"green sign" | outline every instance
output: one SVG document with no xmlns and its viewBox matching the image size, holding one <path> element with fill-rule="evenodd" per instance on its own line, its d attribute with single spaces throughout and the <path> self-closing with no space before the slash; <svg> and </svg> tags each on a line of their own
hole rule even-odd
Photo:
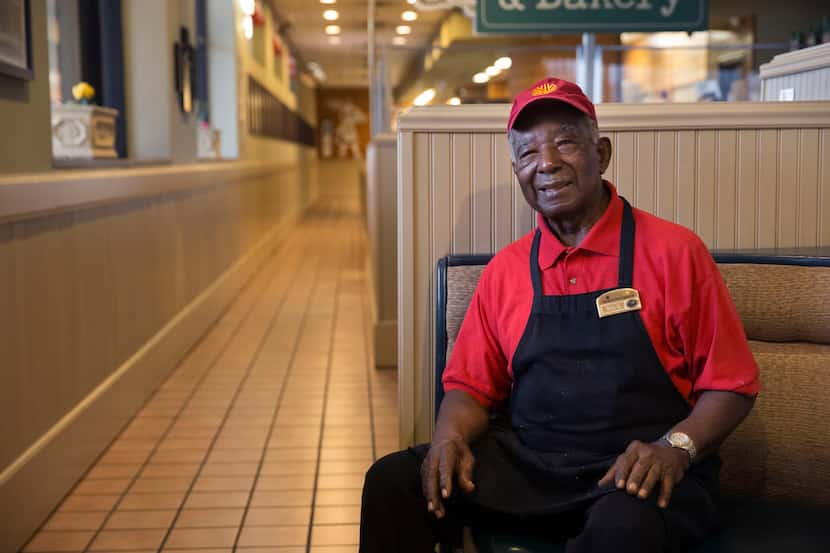
<svg viewBox="0 0 830 553">
<path fill-rule="evenodd" d="M 612 33 L 627 32 L 684 31 L 706 30 L 708 21 L 708 0 L 478 0 L 476 10 L 476 33 L 518 33 L 522 34 L 604 32 Z"/>
</svg>

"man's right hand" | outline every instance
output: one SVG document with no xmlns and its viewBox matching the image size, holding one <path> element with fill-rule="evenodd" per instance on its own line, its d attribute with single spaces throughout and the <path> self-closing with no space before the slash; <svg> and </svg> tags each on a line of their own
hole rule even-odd
<svg viewBox="0 0 830 553">
<path fill-rule="evenodd" d="M 423 494 L 427 501 L 427 509 L 440 519 L 445 513 L 442 500 L 450 497 L 453 491 L 453 482 L 457 481 L 462 490 L 468 493 L 472 492 L 475 487 L 472 478 L 475 459 L 467 443 L 460 437 L 446 439 L 440 439 L 433 441 L 421 468 L 421 475 Z"/>
</svg>

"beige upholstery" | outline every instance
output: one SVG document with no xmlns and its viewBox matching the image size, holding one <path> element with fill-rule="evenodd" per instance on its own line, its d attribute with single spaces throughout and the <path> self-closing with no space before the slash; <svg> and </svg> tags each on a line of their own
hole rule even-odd
<svg viewBox="0 0 830 553">
<path fill-rule="evenodd" d="M 757 264 L 720 264 L 720 269 L 743 321 L 748 336 L 752 339 L 778 342 L 801 341 L 830 344 L 830 270 L 826 267 L 811 267 Z"/>
<path fill-rule="evenodd" d="M 718 266 L 723 274 L 745 326 L 752 350 L 761 370 L 762 391 L 751 414 L 722 447 L 724 466 L 722 474 L 723 489 L 726 495 L 788 500 L 830 506 L 830 432 L 826 429 L 830 422 L 830 367 L 830 267 L 811 267 L 753 264 L 723 264 Z M 447 332 L 449 356 L 483 266 L 459 266 L 447 268 Z"/>
</svg>

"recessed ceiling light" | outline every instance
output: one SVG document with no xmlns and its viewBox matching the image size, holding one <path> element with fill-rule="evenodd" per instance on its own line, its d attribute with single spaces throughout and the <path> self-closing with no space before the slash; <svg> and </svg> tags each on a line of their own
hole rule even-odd
<svg viewBox="0 0 830 553">
<path fill-rule="evenodd" d="M 490 77 L 494 77 L 501 73 L 501 70 L 494 66 L 490 66 L 485 69 L 486 76 L 487 75 Z"/>
<path fill-rule="evenodd" d="M 400 25 L 396 27 L 396 33 L 399 35 L 407 35 L 411 33 L 411 27 L 408 25 Z"/>
<path fill-rule="evenodd" d="M 494 66 L 501 70 L 506 70 L 512 67 L 512 58 L 504 56 L 506 57 L 502 57 L 495 61 Z"/>
<path fill-rule="evenodd" d="M 417 0 L 407 0 L 407 4 L 408 3 L 412 5 L 414 5 L 416 1 Z"/>
<path fill-rule="evenodd" d="M 406 37 L 400 36 L 394 36 L 392 40 L 393 44 L 398 46 L 402 46 L 406 44 L 408 42 L 407 41 Z"/>
<path fill-rule="evenodd" d="M 424 91 L 415 98 L 413 104 L 417 106 L 424 106 L 430 103 L 434 99 L 436 92 L 434 88 L 431 88 Z"/>
<path fill-rule="evenodd" d="M 450 98 L 447 102 L 448 105 L 452 105 L 454 106 L 461 105 L 461 99 L 457 97 L 452 97 L 454 98 Z"/>
<path fill-rule="evenodd" d="M 414 21 L 418 18 L 418 14 L 415 11 L 409 10 L 403 12 L 401 16 L 403 20 L 408 21 Z"/>
<path fill-rule="evenodd" d="M 478 73 L 473 76 L 473 82 L 480 84 L 481 84 L 485 83 L 489 81 L 489 77 L 487 74 L 482 72 L 483 73 Z"/>
<path fill-rule="evenodd" d="M 340 33 L 341 31 L 340 26 L 336 25 L 327 25 L 325 28 L 325 33 L 331 35 L 336 35 Z"/>
<path fill-rule="evenodd" d="M 331 9 L 329 10 L 325 10 L 323 14 L 323 18 L 326 20 L 330 21 L 334 21 L 338 19 L 339 18 L 339 14 L 337 10 Z"/>
<path fill-rule="evenodd" d="M 341 37 L 336 35 L 332 36 L 328 36 L 328 43 L 332 45 L 337 45 L 341 44 Z"/>
<path fill-rule="evenodd" d="M 335 4 L 336 2 L 336 0 L 320 0 L 320 3 L 323 4 L 329 5 L 331 4 Z"/>
</svg>

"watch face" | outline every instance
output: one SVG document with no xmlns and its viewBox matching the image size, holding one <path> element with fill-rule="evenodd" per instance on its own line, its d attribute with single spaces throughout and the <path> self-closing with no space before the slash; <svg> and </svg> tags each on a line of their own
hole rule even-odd
<svg viewBox="0 0 830 553">
<path fill-rule="evenodd" d="M 670 434 L 669 439 L 670 443 L 675 447 L 684 448 L 689 446 L 690 440 L 689 436 L 684 433 L 678 432 Z"/>
</svg>

